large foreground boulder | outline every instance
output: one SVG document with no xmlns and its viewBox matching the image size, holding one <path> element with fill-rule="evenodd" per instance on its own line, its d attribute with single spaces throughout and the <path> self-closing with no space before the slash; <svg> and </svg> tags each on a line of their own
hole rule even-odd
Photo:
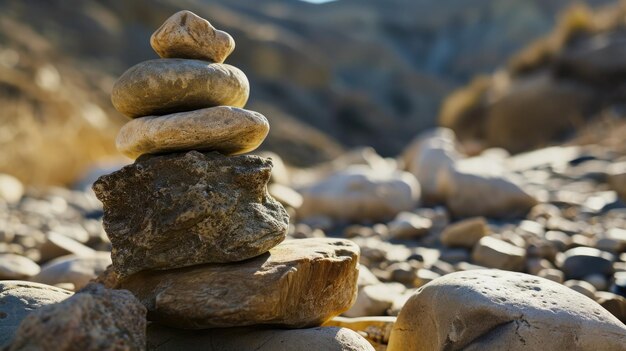
<svg viewBox="0 0 626 351">
<path fill-rule="evenodd" d="M 98 284 L 92 284 L 61 303 L 45 306 L 28 315 L 21 323 L 10 346 L 6 351 L 29 350 L 56 350 L 60 351 L 83 350 L 103 351 L 108 350 L 140 350 L 145 348 L 146 342 L 146 310 L 128 291 L 118 290 L 109 290 Z"/>
<path fill-rule="evenodd" d="M 93 186 L 96 195 L 104 203 L 104 227 L 112 243 L 112 258 L 114 267 L 122 276 L 148 269 L 168 269 L 205 263 L 239 261 L 260 255 L 284 240 L 288 226 L 289 217 L 284 208 L 268 194 L 266 185 L 269 179 L 272 165 L 271 161 L 257 156 L 242 156 L 226 157 L 215 152 L 205 153 L 191 152 L 154 156 L 142 156 L 134 163 L 116 172 L 101 177 Z"/>
<path fill-rule="evenodd" d="M 449 274 L 427 284 L 408 300 L 401 311 L 391 333 L 388 351 L 439 350 L 497 350 L 520 351 L 540 350 L 623 351 L 626 346 L 626 326 L 595 302 L 581 294 L 562 285 L 539 277 L 518 273 L 494 270 L 474 270 Z"/>
<path fill-rule="evenodd" d="M 121 288 L 130 290 L 147 307 L 149 319 L 169 326 L 187 329 L 257 325 L 268 325 L 292 328 L 319 326 L 327 320 L 345 311 L 354 303 L 357 290 L 359 247 L 351 241 L 342 239 L 303 239 L 286 241 L 260 256 L 246 261 L 226 264 L 209 264 L 164 271 L 146 271 L 131 276 L 119 283 Z"/>
</svg>

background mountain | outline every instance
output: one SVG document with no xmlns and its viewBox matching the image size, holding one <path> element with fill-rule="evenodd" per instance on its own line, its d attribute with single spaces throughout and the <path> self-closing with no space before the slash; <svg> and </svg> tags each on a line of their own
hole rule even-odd
<svg viewBox="0 0 626 351">
<path fill-rule="evenodd" d="M 0 0 L 0 148 L 0 172 L 11 173 L 29 183 L 69 183 L 95 160 L 117 155 L 113 145 L 115 134 L 124 120 L 111 106 L 108 96 L 115 79 L 134 63 L 157 57 L 149 45 L 149 36 L 168 16 L 181 9 L 191 10 L 232 34 L 237 44 L 236 52 L 226 61 L 246 71 L 251 83 L 250 109 L 258 110 L 270 119 L 272 130 L 263 147 L 276 152 L 294 165 L 309 165 L 335 157 L 348 147 L 370 145 L 383 155 L 395 155 L 421 130 L 436 125 L 440 103 L 445 96 L 478 74 L 491 73 L 522 47 L 550 31 L 559 12 L 572 3 L 564 0 L 499 1 L 495 0 L 344 0 L 318 5 L 292 0 L 136 0 L 82 1 Z M 585 2 L 595 7 L 611 2 L 598 0 Z"/>
</svg>

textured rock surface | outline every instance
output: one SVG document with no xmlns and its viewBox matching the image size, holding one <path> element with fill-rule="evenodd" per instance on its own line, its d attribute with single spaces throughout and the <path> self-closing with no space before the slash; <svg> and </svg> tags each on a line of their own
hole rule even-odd
<svg viewBox="0 0 626 351">
<path fill-rule="evenodd" d="M 269 124 L 266 118 L 259 113 L 242 109 L 224 106 L 203 109 L 161 116 L 153 116 L 137 118 L 124 125 L 117 136 L 116 145 L 119 151 L 132 159 L 144 154 L 192 150 L 215 151 L 228 155 L 245 153 L 254 150 L 263 142 L 269 131 Z"/>
<path fill-rule="evenodd" d="M 227 264 L 210 264 L 165 271 L 140 272 L 121 282 L 120 287 L 132 291 L 148 309 L 150 319 L 169 326 L 192 329 L 254 325 L 264 324 L 292 328 L 316 326 L 348 309 L 356 299 L 359 247 L 350 241 L 339 239 L 302 239 L 284 242 L 263 255 L 247 261 Z"/>
<path fill-rule="evenodd" d="M 8 350 L 140 350 L 145 348 L 146 342 L 146 310 L 129 291 L 105 289 L 102 285 L 92 284 L 73 296 L 60 303 L 43 307 L 28 315 L 20 325 Z"/>
<path fill-rule="evenodd" d="M 393 218 L 398 212 L 412 210 L 417 204 L 420 194 L 420 186 L 414 176 L 407 172 L 378 172 L 363 166 L 352 166 L 347 169 L 334 174 L 307 188 L 302 190 L 303 203 L 298 213 L 304 217 L 320 215 L 324 215 L 343 220 L 377 220 Z"/>
<path fill-rule="evenodd" d="M 400 313 L 390 336 L 389 351 L 436 350 L 573 350 L 590 351 L 594 350 L 623 351 L 626 338 L 626 326 L 592 300 L 560 284 L 525 274 L 492 270 L 475 270 L 454 273 L 435 280 L 425 286 L 409 299 Z"/>
<path fill-rule="evenodd" d="M 45 284 L 53 285 L 61 283 L 72 283 L 76 290 L 83 288 L 89 281 L 97 276 L 105 270 L 111 263 L 111 257 L 109 252 L 97 252 L 90 256 L 81 256 L 71 255 L 60 257 L 45 264 L 37 275 L 30 280 Z"/>
<path fill-rule="evenodd" d="M 228 33 L 216 29 L 206 20 L 189 11 L 184 10 L 176 13 L 167 19 L 152 35 L 150 39 L 150 43 L 152 47 L 159 56 L 163 58 L 180 58 L 204 60 L 220 63 L 222 63 L 235 48 L 235 44 L 234 40 Z"/>
<path fill-rule="evenodd" d="M 17 280 L 26 279 L 36 275 L 40 272 L 40 268 L 38 264 L 26 257 L 14 254 L 0 254 L 0 280 Z"/>
<path fill-rule="evenodd" d="M 226 157 L 215 152 L 203 153 L 192 151 L 185 153 L 141 157 L 135 163 L 109 175 L 101 177 L 92 187 L 104 206 L 104 227 L 113 244 L 112 258 L 115 269 L 122 275 L 131 274 L 146 269 L 167 269 L 203 263 L 239 261 L 259 255 L 267 251 L 285 238 L 288 225 L 288 216 L 284 208 L 267 193 L 266 185 L 271 173 L 271 161 L 255 156 L 242 156 Z"/>
<path fill-rule="evenodd" d="M 238 107 L 243 107 L 248 99 L 249 91 L 249 83 L 244 73 L 235 67 L 226 64 L 212 63 L 197 60 L 175 59 L 160 59 L 146 61 L 133 66 L 122 75 L 114 85 L 111 95 L 111 100 L 114 106 L 119 112 L 132 118 L 155 115 L 160 115 L 222 105 Z"/>
<path fill-rule="evenodd" d="M 42 284 L 23 281 L 0 281 L 0 317 L 0 347 L 8 345 L 22 320 L 28 315 L 34 311 L 44 306 L 60 302 L 72 296 L 72 292 Z"/>
<path fill-rule="evenodd" d="M 245 350 L 268 351 L 310 351 L 314 350 L 335 351 L 374 351 L 373 347 L 359 334 L 347 328 L 329 327 L 324 327 L 290 330 L 241 328 L 213 329 L 198 331 L 184 331 L 153 324 L 148 327 L 148 351 L 176 351 L 180 350 L 197 351 L 236 351 Z"/>
</svg>

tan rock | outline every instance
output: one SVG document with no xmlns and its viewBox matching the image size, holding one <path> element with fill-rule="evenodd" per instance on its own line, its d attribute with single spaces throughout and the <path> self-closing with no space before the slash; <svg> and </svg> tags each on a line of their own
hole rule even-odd
<svg viewBox="0 0 626 351">
<path fill-rule="evenodd" d="M 608 182 L 612 189 L 617 192 L 619 197 L 624 201 L 626 201 L 626 162 L 619 162 L 611 165 L 608 170 Z"/>
<path fill-rule="evenodd" d="M 17 281 L 8 280 L 4 281 L 0 281 L 0 317 L 0 347 L 8 345 L 22 320 L 28 315 L 34 311 L 44 306 L 60 302 L 71 296 L 73 293 L 65 290 L 43 284 L 24 281 Z"/>
<path fill-rule="evenodd" d="M 209 63 L 197 60 L 175 59 L 160 59 L 146 61 L 133 66 L 122 75 L 114 85 L 111 95 L 111 99 L 114 106 L 118 111 L 127 116 L 133 118 L 146 116 L 161 115 L 223 105 L 238 107 L 243 107 L 248 99 L 249 91 L 249 83 L 244 73 L 235 67 L 229 65 L 217 63 Z"/>
<path fill-rule="evenodd" d="M 41 261 L 44 262 L 62 256 L 72 254 L 79 256 L 90 256 L 94 254 L 95 250 L 67 236 L 54 232 L 48 232 L 45 236 L 45 242 L 40 246 Z"/>
<path fill-rule="evenodd" d="M 15 203 L 19 201 L 22 197 L 24 192 L 24 187 L 20 180 L 13 176 L 8 174 L 0 173 L 0 199 L 1 199 L 9 203 Z"/>
<path fill-rule="evenodd" d="M 176 351 L 180 350 L 193 351 L 234 351 L 245 350 L 268 351 L 311 351 L 315 350 L 334 351 L 373 351 L 372 346 L 359 334 L 347 328 L 329 327 L 322 327 L 290 330 L 274 329 L 234 328 L 222 328 L 193 331 L 170 328 L 153 323 L 148 328 L 148 351 Z"/>
<path fill-rule="evenodd" d="M 29 350 L 56 350 L 60 351 L 83 350 L 111 350 L 139 350 L 144 349 L 146 342 L 146 328 L 145 309 L 129 291 L 105 289 L 102 285 L 92 284 L 73 296 L 59 303 L 42 307 L 30 314 L 23 320 L 15 334 L 14 339 L 6 351 Z"/>
<path fill-rule="evenodd" d="M 344 317 L 336 317 L 326 322 L 323 326 L 332 327 L 336 327 L 347 328 L 357 332 L 362 335 L 378 350 L 380 346 L 388 344 L 390 334 L 393 326 L 396 320 L 396 316 L 373 316 L 371 317 L 348 318 Z"/>
<path fill-rule="evenodd" d="M 499 350 L 518 351 L 537 350 L 622 351 L 626 337 L 626 326 L 592 300 L 560 284 L 537 277 L 525 274 L 493 270 L 474 270 L 449 274 L 426 285 L 410 298 L 400 313 L 391 333 L 388 351 L 443 350 Z"/>
<path fill-rule="evenodd" d="M 75 288 L 71 290 L 77 290 L 83 288 L 89 281 L 97 276 L 104 271 L 111 262 L 111 256 L 109 252 L 97 252 L 90 256 L 83 256 L 69 255 L 60 257 L 45 264 L 37 275 L 30 280 L 45 284 L 54 285 L 64 283 L 71 283 Z"/>
<path fill-rule="evenodd" d="M 489 230 L 486 219 L 483 217 L 473 217 L 448 225 L 441 234 L 441 241 L 444 245 L 456 247 L 457 246 L 471 249 L 480 239 L 488 234 Z"/>
<path fill-rule="evenodd" d="M 161 116 L 152 116 L 137 118 L 129 122 L 122 127 L 117 137 L 116 142 L 117 149 L 130 158 L 136 158 L 143 154 L 149 154 L 190 150 L 209 151 L 217 151 L 225 155 L 234 155 L 249 152 L 255 149 L 263 142 L 269 131 L 269 124 L 266 118 L 257 112 L 226 106 L 219 106 Z"/>
<path fill-rule="evenodd" d="M 216 29 L 206 20 L 189 11 L 184 10 L 176 13 L 167 19 L 152 35 L 150 39 L 150 43 L 152 47 L 159 56 L 163 58 L 180 58 L 204 60 L 221 63 L 231 54 L 235 47 L 234 39 L 227 33 Z"/>
<path fill-rule="evenodd" d="M 603 291 L 598 291 L 595 295 L 595 301 L 621 321 L 626 324 L 626 299 L 622 296 L 609 292 Z"/>
<path fill-rule="evenodd" d="M 8 253 L 4 254 L 0 254 L 0 280 L 18 280 L 27 279 L 38 274 L 40 271 L 39 265 L 29 258 L 19 255 Z"/>
<path fill-rule="evenodd" d="M 406 289 L 401 283 L 381 283 L 380 284 L 364 286 L 363 288 L 359 289 L 356 300 L 350 309 L 343 314 L 345 317 L 358 317 L 384 315 L 387 309 L 391 307 L 395 298 L 403 293 Z"/>
<path fill-rule="evenodd" d="M 491 268 L 496 268 L 505 270 L 522 271 L 525 266 L 525 250 L 504 241 L 491 237 L 483 237 L 476 245 L 472 252 L 472 259 L 476 264 Z"/>
<path fill-rule="evenodd" d="M 120 286 L 133 292 L 148 309 L 151 319 L 160 323 L 179 328 L 194 329 L 255 325 L 263 324 L 293 328 L 316 326 L 348 309 L 355 302 L 358 273 L 359 247 L 350 241 L 339 239 L 320 239 L 286 240 L 268 253 L 246 261 L 227 264 L 210 264 L 157 272 L 141 272 L 121 282 Z"/>
</svg>

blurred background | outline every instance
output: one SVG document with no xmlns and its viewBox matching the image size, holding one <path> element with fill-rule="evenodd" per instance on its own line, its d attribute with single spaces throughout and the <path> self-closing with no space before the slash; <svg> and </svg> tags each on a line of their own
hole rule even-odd
<svg viewBox="0 0 626 351">
<path fill-rule="evenodd" d="M 110 104 L 109 93 L 116 78 L 135 63 L 157 57 L 148 44 L 150 35 L 170 14 L 182 9 L 191 10 L 232 35 L 238 45 L 227 62 L 245 71 L 251 83 L 251 96 L 247 108 L 261 112 L 271 121 L 271 133 L 262 148 L 279 154 L 288 164 L 303 167 L 329 160 L 356 146 L 372 146 L 381 156 L 397 156 L 418 133 L 440 124 L 453 129 L 469 154 L 475 154 L 486 147 L 497 146 L 515 153 L 576 138 L 583 142 L 622 142 L 626 133 L 623 127 L 624 80 L 626 76 L 625 3 L 605 0 L 578 1 L 554 0 L 342 0 L 320 3 L 291 0 L 163 0 L 157 1 L 1 0 L 0 11 L 0 170 L 32 185 L 72 185 L 82 178 L 96 162 L 124 162 L 114 146 L 114 137 L 125 120 Z"/>
</svg>

